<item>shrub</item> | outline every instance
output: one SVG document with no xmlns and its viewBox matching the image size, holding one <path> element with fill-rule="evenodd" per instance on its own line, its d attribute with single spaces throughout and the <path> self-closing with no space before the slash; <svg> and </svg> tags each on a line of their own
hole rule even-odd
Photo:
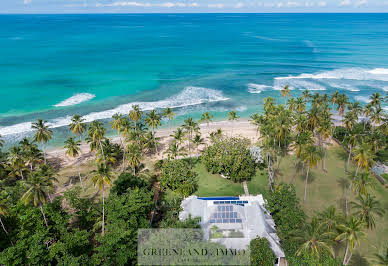
<svg viewBox="0 0 388 266">
<path fill-rule="evenodd" d="M 269 241 L 265 238 L 262 238 L 258 237 L 250 241 L 250 259 L 251 265 L 271 266 L 274 265 L 276 257 L 270 247 L 270 245 Z"/>
<path fill-rule="evenodd" d="M 183 160 L 168 160 L 162 167 L 162 171 L 160 179 L 160 185 L 163 190 L 170 189 L 177 192 L 183 196 L 187 196 L 193 193 L 197 188 L 197 174 L 191 170 L 190 164 Z"/>
<path fill-rule="evenodd" d="M 149 188 L 149 183 L 138 177 L 137 177 L 130 173 L 123 173 L 114 181 L 113 186 L 111 192 L 116 194 L 119 195 L 126 193 L 128 188 L 134 189 L 135 187 L 140 188 Z"/>
<path fill-rule="evenodd" d="M 337 126 L 336 128 L 335 126 L 334 135 L 333 133 L 334 138 L 335 138 L 341 142 L 343 142 L 346 134 L 347 132 L 346 128 L 341 126 Z"/>
<path fill-rule="evenodd" d="M 231 178 L 235 182 L 240 182 L 244 180 L 249 180 L 255 173 L 255 169 L 256 165 L 254 160 L 252 157 L 248 148 L 249 140 L 238 138 L 225 139 L 217 140 L 203 152 L 202 161 L 209 172 L 213 173 L 223 174 Z"/>
</svg>

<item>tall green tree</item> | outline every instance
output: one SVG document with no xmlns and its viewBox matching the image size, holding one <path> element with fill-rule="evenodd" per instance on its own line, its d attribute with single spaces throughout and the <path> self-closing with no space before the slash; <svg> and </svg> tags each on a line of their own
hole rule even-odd
<svg viewBox="0 0 388 266">
<path fill-rule="evenodd" d="M 26 205 L 31 204 L 35 207 L 39 207 L 45 222 L 46 227 L 48 227 L 48 223 L 46 217 L 43 207 L 47 202 L 49 191 L 52 184 L 48 182 L 46 178 L 41 176 L 41 174 L 38 171 L 30 173 L 27 179 L 22 182 L 26 186 L 26 191 L 21 198 L 21 201 Z"/>
<path fill-rule="evenodd" d="M 374 165 L 374 160 L 375 156 L 372 151 L 371 146 L 370 144 L 366 142 L 362 142 L 360 145 L 355 148 L 354 153 L 354 161 L 356 161 L 357 167 L 355 175 L 357 175 L 359 170 L 360 169 L 364 169 L 365 173 L 367 170 L 368 172 L 370 167 Z"/>
<path fill-rule="evenodd" d="M 85 119 L 81 116 L 76 114 L 71 118 L 71 123 L 69 124 L 69 128 L 72 132 L 74 134 L 78 136 L 79 136 L 80 141 L 82 141 L 82 134 L 86 131 L 87 127 L 86 123 L 84 123 Z"/>
<path fill-rule="evenodd" d="M 233 110 L 229 112 L 228 115 L 228 120 L 233 122 L 238 120 L 239 116 L 237 115 L 236 111 Z M 233 128 L 232 126 L 232 136 L 233 134 L 234 126 Z"/>
<path fill-rule="evenodd" d="M 155 141 L 155 131 L 161 124 L 161 118 L 159 114 L 154 110 L 153 110 L 145 115 L 147 116 L 145 120 L 145 121 L 148 126 L 152 128 L 153 138 L 154 136 L 154 143 Z M 154 147 L 156 148 L 156 152 L 158 152 L 157 145 Z"/>
<path fill-rule="evenodd" d="M 93 121 L 89 126 L 88 131 L 88 135 L 87 139 L 88 143 L 90 143 L 91 150 L 93 151 L 99 148 L 101 152 L 104 163 L 105 166 L 106 164 L 105 157 L 102 142 L 105 138 L 106 129 L 102 123 L 98 121 Z"/>
<path fill-rule="evenodd" d="M 184 122 L 183 128 L 189 133 L 189 138 L 188 140 L 189 152 L 191 156 L 191 144 L 193 140 L 193 136 L 194 132 L 198 132 L 199 128 L 198 123 L 196 122 L 190 117 L 191 118 L 187 118 Z"/>
<path fill-rule="evenodd" d="M 132 143 L 127 146 L 128 154 L 127 158 L 130 166 L 132 168 L 133 174 L 134 175 L 136 175 L 136 168 L 140 165 L 142 156 L 141 148 L 136 143 Z"/>
<path fill-rule="evenodd" d="M 354 249 L 360 245 L 360 240 L 364 238 L 366 235 L 363 228 L 364 227 L 364 223 L 360 220 L 355 217 L 350 217 L 345 223 L 337 226 L 338 231 L 339 229 L 339 232 L 338 236 L 334 239 L 337 241 L 345 241 L 346 245 L 346 249 L 343 261 L 343 265 L 348 265 L 352 256 Z"/>
<path fill-rule="evenodd" d="M 370 194 L 365 195 L 367 196 L 361 196 L 361 195 L 357 197 L 358 202 L 352 202 L 352 207 L 356 210 L 354 214 L 360 217 L 361 221 L 365 223 L 365 224 L 368 229 L 372 229 L 376 227 L 376 220 L 375 216 L 378 215 L 376 216 L 382 217 L 385 212 L 381 207 L 379 202 L 375 199 L 375 197 L 370 195 Z"/>
<path fill-rule="evenodd" d="M 304 193 L 304 202 L 306 201 L 307 189 L 309 174 L 311 168 L 317 166 L 322 157 L 322 153 L 318 146 L 312 145 L 308 145 L 302 153 L 302 160 L 306 166 L 307 170 L 306 171 L 306 175 Z"/>
<path fill-rule="evenodd" d="M 110 167 L 106 165 L 100 164 L 97 170 L 92 171 L 92 181 L 94 185 L 99 187 L 99 191 L 102 192 L 102 206 L 103 204 L 102 211 L 102 235 L 104 235 L 105 227 L 105 187 L 111 185 L 111 181 L 113 176 Z"/>
<path fill-rule="evenodd" d="M 46 121 L 39 119 L 38 118 L 37 122 L 32 123 L 32 129 L 36 130 L 35 134 L 34 135 L 34 141 L 39 142 L 37 143 L 42 143 L 44 147 L 43 152 L 45 164 L 46 162 L 46 157 L 45 146 L 46 144 L 52 137 L 53 132 L 52 131 L 48 126 Z"/>
<path fill-rule="evenodd" d="M 290 94 L 290 90 L 288 85 L 287 85 L 280 91 L 282 96 L 283 96 L 285 101 L 284 104 L 286 104 L 286 100 L 288 96 L 289 98 Z"/>
<path fill-rule="evenodd" d="M 168 118 L 169 122 L 170 130 L 171 128 L 171 122 L 173 121 L 176 114 L 177 113 L 174 113 L 172 109 L 168 107 L 164 109 L 162 114 L 164 118 L 165 117 Z"/>
<path fill-rule="evenodd" d="M 64 143 L 64 147 L 66 150 L 65 154 L 70 157 L 74 158 L 78 157 L 81 150 L 80 147 L 81 142 L 80 140 L 76 140 L 72 137 L 69 137 Z M 81 186 L 84 191 L 84 188 L 81 175 L 80 173 L 80 169 L 78 166 L 78 174 Z"/>
<path fill-rule="evenodd" d="M 207 127 L 209 127 L 210 122 L 212 122 L 213 116 L 210 112 L 204 112 L 203 114 L 202 112 L 201 119 L 200 118 L 199 122 L 205 122 L 207 123 Z"/>
</svg>

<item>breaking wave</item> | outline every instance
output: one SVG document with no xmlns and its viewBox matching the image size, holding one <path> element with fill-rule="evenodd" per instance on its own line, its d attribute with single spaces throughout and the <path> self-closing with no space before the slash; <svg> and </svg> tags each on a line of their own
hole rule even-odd
<svg viewBox="0 0 388 266">
<path fill-rule="evenodd" d="M 248 91 L 249 93 L 258 94 L 260 93 L 267 88 L 270 88 L 271 86 L 261 84 L 257 84 L 251 83 L 247 85 L 248 87 Z"/>
<path fill-rule="evenodd" d="M 280 77 L 276 77 L 275 80 L 281 80 L 304 79 L 338 79 L 361 80 L 371 80 L 388 81 L 388 69 L 382 68 L 369 69 L 357 68 L 346 68 L 342 69 L 337 69 L 329 71 L 325 71 L 317 74 L 308 74 L 304 73 L 300 75 L 294 76 Z"/>
<path fill-rule="evenodd" d="M 83 116 L 86 122 L 91 122 L 95 120 L 106 119 L 111 118 L 115 113 L 127 114 L 133 105 L 139 105 L 142 110 L 147 111 L 159 108 L 165 108 L 167 107 L 174 108 L 197 105 L 210 102 L 226 101 L 226 100 L 230 99 L 224 96 L 222 92 L 217 90 L 199 87 L 186 87 L 178 94 L 163 100 L 148 102 L 136 102 L 120 105 L 112 109 L 97 112 L 93 112 Z M 25 122 L 9 126 L 0 127 L 0 135 L 6 136 L 4 135 L 18 134 L 31 131 L 31 126 L 32 122 Z M 71 122 L 71 115 L 64 117 L 60 117 L 49 121 L 48 124 L 50 128 L 56 128 L 69 125 Z"/>
<path fill-rule="evenodd" d="M 369 97 L 365 96 L 355 96 L 354 99 L 361 102 L 367 103 L 371 102 L 370 101 Z"/>
<path fill-rule="evenodd" d="M 94 98 L 95 98 L 95 96 L 94 94 L 86 93 L 78 93 L 80 94 L 76 94 L 71 97 L 60 102 L 54 105 L 56 107 L 62 107 L 76 105 L 86 101 L 88 101 Z"/>
</svg>

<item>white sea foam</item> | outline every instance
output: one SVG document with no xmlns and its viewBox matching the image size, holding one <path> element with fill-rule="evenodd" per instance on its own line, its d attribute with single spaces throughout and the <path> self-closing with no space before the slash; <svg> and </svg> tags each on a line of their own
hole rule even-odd
<svg viewBox="0 0 388 266">
<path fill-rule="evenodd" d="M 352 86 L 349 84 L 345 84 L 334 82 L 328 82 L 328 85 L 331 87 L 338 89 L 342 89 L 347 90 L 353 92 L 359 92 L 360 90 L 360 89 L 354 86 Z"/>
<path fill-rule="evenodd" d="M 382 89 L 383 91 L 388 92 L 388 86 L 384 86 Z"/>
<path fill-rule="evenodd" d="M 326 88 L 319 84 L 301 79 L 296 79 L 288 80 L 284 79 L 276 80 L 275 78 L 274 85 L 274 89 L 276 90 L 280 90 L 284 88 L 284 86 L 288 85 L 290 90 L 297 88 L 300 90 L 322 91 L 326 90 Z"/>
<path fill-rule="evenodd" d="M 62 101 L 54 105 L 56 107 L 61 107 L 75 105 L 79 104 L 83 102 L 88 101 L 94 98 L 95 96 L 94 94 L 86 93 L 81 93 L 73 95 L 69 98 Z"/>
<path fill-rule="evenodd" d="M 382 68 L 376 68 L 367 72 L 375 75 L 388 75 L 388 69 Z"/>
<path fill-rule="evenodd" d="M 267 85 L 259 84 L 250 83 L 246 86 L 248 86 L 248 92 L 250 93 L 254 93 L 258 94 L 260 93 L 267 88 L 269 88 L 271 87 Z"/>
<path fill-rule="evenodd" d="M 323 72 L 315 74 L 308 74 L 304 73 L 298 76 L 276 77 L 275 80 L 281 80 L 304 79 L 339 79 L 362 80 L 371 80 L 388 81 L 388 69 L 380 68 L 371 69 L 355 68 L 346 68 L 342 69 L 337 69 Z"/>
<path fill-rule="evenodd" d="M 354 99 L 361 102 L 368 103 L 372 100 L 369 99 L 369 97 L 365 96 L 355 96 Z"/>
<path fill-rule="evenodd" d="M 162 100 L 151 102 L 134 102 L 117 106 L 118 107 L 112 109 L 98 112 L 93 112 L 83 116 L 86 122 L 90 122 L 96 120 L 111 118 L 115 113 L 127 114 L 133 105 L 139 105 L 141 109 L 147 111 L 158 108 L 164 108 L 168 107 L 173 108 L 197 105 L 209 102 L 225 101 L 229 99 L 224 96 L 222 92 L 217 90 L 199 87 L 186 87 L 178 94 L 169 98 Z M 16 134 L 31 131 L 31 122 L 27 122 L 4 127 L 0 127 L 0 135 L 6 136 L 4 135 Z M 49 128 L 56 128 L 69 125 L 71 121 L 71 116 L 55 118 L 49 122 Z"/>
</svg>

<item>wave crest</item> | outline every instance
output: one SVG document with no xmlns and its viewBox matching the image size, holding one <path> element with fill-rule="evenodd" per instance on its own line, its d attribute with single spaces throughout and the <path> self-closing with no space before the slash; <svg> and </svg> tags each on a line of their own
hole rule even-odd
<svg viewBox="0 0 388 266">
<path fill-rule="evenodd" d="M 230 98 L 225 97 L 221 91 L 200 87 L 186 87 L 178 94 L 163 100 L 151 102 L 136 102 L 120 105 L 112 109 L 98 112 L 94 112 L 84 115 L 85 122 L 91 122 L 95 120 L 107 119 L 112 117 L 115 113 L 128 114 L 133 105 L 139 105 L 142 110 L 147 111 L 159 108 L 165 108 L 167 107 L 174 108 L 197 105 L 209 102 L 225 101 Z M 4 127 L 0 127 L 0 135 L 6 136 L 4 135 L 18 134 L 31 131 L 31 122 L 26 122 Z M 71 116 L 67 116 L 65 117 L 60 117 L 49 121 L 49 128 L 56 128 L 66 126 L 71 123 Z"/>
<path fill-rule="evenodd" d="M 95 98 L 95 96 L 94 94 L 86 93 L 81 93 L 73 95 L 69 98 L 62 101 L 54 105 L 56 107 L 62 107 L 76 105 L 86 101 L 88 101 L 94 98 Z"/>
<path fill-rule="evenodd" d="M 270 88 L 271 86 L 260 84 L 249 83 L 247 86 L 248 87 L 248 91 L 249 93 L 258 94 L 260 93 L 267 88 Z"/>
</svg>

